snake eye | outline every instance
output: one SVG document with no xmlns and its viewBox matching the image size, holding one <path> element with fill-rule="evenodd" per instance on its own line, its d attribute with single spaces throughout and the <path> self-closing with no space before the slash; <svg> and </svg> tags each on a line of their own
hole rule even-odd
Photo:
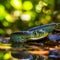
<svg viewBox="0 0 60 60">
<path fill-rule="evenodd" d="M 33 35 L 37 35 L 38 32 L 36 31 L 32 32 L 35 34 Z"/>
</svg>

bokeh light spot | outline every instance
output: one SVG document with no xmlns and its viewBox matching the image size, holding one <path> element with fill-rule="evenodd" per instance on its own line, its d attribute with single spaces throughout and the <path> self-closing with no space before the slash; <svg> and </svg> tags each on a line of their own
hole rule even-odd
<svg viewBox="0 0 60 60">
<path fill-rule="evenodd" d="M 8 13 L 5 17 L 5 19 L 9 22 L 14 22 L 13 17 L 9 14 Z"/>
<path fill-rule="evenodd" d="M 31 10 L 33 7 L 32 2 L 28 1 L 25 1 L 23 4 L 23 9 L 26 10 Z"/>
<path fill-rule="evenodd" d="M 36 12 L 40 13 L 43 7 L 48 5 L 44 2 L 42 1 L 38 1 L 40 2 L 36 5 L 35 9 L 36 7 Z"/>
<path fill-rule="evenodd" d="M 25 21 L 29 21 L 31 18 L 30 14 L 22 14 L 21 17 L 22 20 Z"/>
<path fill-rule="evenodd" d="M 12 32 L 12 30 L 10 29 L 6 29 L 6 32 L 9 36 Z"/>
<path fill-rule="evenodd" d="M 36 5 L 36 12 L 39 12 L 37 13 L 41 12 L 42 8 L 42 6 L 40 5 Z"/>
<path fill-rule="evenodd" d="M 14 8 L 20 10 L 18 9 L 22 9 L 22 1 L 20 0 L 11 0 L 10 2 L 11 4 Z"/>
<path fill-rule="evenodd" d="M 41 21 L 42 24 L 47 24 L 49 22 L 45 20 L 47 19 L 42 18 Z"/>
<path fill-rule="evenodd" d="M 42 1 L 41 2 L 40 0 L 39 5 L 46 6 L 47 6 L 47 3 L 46 3 Z"/>
<path fill-rule="evenodd" d="M 0 4 L 0 10 L 5 10 L 5 7 L 4 6 Z"/>
<path fill-rule="evenodd" d="M 3 24 L 3 26 L 8 27 L 9 25 L 10 24 L 6 21 L 4 21 Z"/>
<path fill-rule="evenodd" d="M 5 7 L 2 5 L 0 5 L 0 20 L 3 20 L 5 16 L 6 11 L 5 13 Z"/>
<path fill-rule="evenodd" d="M 14 11 L 14 13 L 13 13 L 15 17 L 17 17 L 21 15 L 22 13 L 22 11 L 16 11 L 18 10 Z"/>
<path fill-rule="evenodd" d="M 48 21 L 52 20 L 51 19 L 51 16 L 48 15 L 44 18 Z"/>
</svg>

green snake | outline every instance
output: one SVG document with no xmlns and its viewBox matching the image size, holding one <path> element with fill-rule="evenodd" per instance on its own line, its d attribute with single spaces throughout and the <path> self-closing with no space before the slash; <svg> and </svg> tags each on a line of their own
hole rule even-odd
<svg viewBox="0 0 60 60">
<path fill-rule="evenodd" d="M 12 33 L 10 37 L 10 42 L 11 42 L 13 47 L 17 47 L 20 48 L 20 47 L 22 48 L 25 47 L 23 48 L 27 47 L 25 48 L 29 47 L 28 43 L 26 44 L 23 43 L 27 41 L 31 41 L 39 40 L 47 36 L 48 36 L 49 32 L 50 33 L 55 29 L 56 29 L 60 30 L 60 23 L 50 23 L 52 24 L 48 24 L 40 26 L 34 27 L 30 29 L 29 29 L 26 31 L 21 31 Z M 29 42 L 29 43 L 30 43 L 31 42 Z M 21 44 L 22 43 L 24 44 Z M 34 44 L 34 43 L 33 42 L 33 44 Z"/>
<path fill-rule="evenodd" d="M 26 52 L 24 51 L 29 51 L 34 50 L 32 51 L 36 50 L 40 50 L 41 49 L 41 45 L 40 47 L 39 43 L 34 42 L 32 41 L 43 39 L 41 38 L 46 38 L 44 37 L 48 36 L 48 34 L 52 32 L 54 29 L 58 31 L 60 31 L 60 23 L 51 23 L 53 24 L 48 24 L 40 26 L 34 27 L 25 31 L 21 31 L 12 33 L 10 36 L 10 43 L 12 44 L 11 47 L 13 48 L 10 49 L 11 53 L 13 53 L 14 54 L 18 52 L 20 54 L 21 51 L 24 52 L 22 51 Z M 29 42 L 30 44 L 29 46 L 27 42 L 27 44 L 24 43 L 28 41 L 30 41 L 31 41 L 33 42 L 31 44 L 30 42 Z M 37 47 L 33 45 L 37 45 L 38 43 L 39 46 L 38 45 Z M 31 45 L 32 45 L 32 46 L 31 47 Z M 27 52 L 27 53 L 28 53 L 29 52 Z M 26 53 L 26 55 L 27 55 L 27 54 Z M 12 54 L 12 56 L 13 56 L 13 55 Z"/>
<path fill-rule="evenodd" d="M 43 38 L 48 35 L 49 32 L 53 31 L 53 29 L 57 26 L 55 25 L 59 25 L 59 23 L 51 23 L 53 24 L 48 24 L 40 26 L 34 27 L 26 31 L 15 32 L 11 34 L 10 39 L 10 41 L 15 42 L 23 42 L 29 40 L 34 40 Z"/>
</svg>

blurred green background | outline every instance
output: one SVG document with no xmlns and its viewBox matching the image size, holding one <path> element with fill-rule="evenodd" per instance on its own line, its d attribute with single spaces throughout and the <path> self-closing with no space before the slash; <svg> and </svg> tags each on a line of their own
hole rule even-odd
<svg viewBox="0 0 60 60">
<path fill-rule="evenodd" d="M 21 31 L 26 30 L 32 27 L 36 26 L 40 26 L 41 25 L 50 23 L 55 22 L 60 22 L 60 11 L 59 13 L 60 9 L 59 11 L 60 7 L 59 8 L 60 4 L 60 0 L 0 0 L 0 35 L 5 36 L 10 36 L 11 33 L 17 31 Z"/>
</svg>

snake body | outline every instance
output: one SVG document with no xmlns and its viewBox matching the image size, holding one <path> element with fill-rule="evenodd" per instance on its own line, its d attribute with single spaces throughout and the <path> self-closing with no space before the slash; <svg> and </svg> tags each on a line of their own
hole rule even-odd
<svg viewBox="0 0 60 60">
<path fill-rule="evenodd" d="M 23 42 L 29 40 L 35 40 L 43 38 L 46 36 L 55 29 L 56 25 L 60 25 L 60 23 L 51 23 L 53 24 L 48 24 L 40 26 L 34 27 L 30 29 L 29 29 L 26 31 L 15 32 L 11 34 L 10 39 L 10 41 L 15 42 Z"/>
<path fill-rule="evenodd" d="M 44 43 L 47 44 L 45 43 L 46 41 L 48 45 L 48 43 L 49 41 L 53 41 L 57 40 L 60 44 L 60 23 L 50 23 L 52 24 L 48 24 L 44 25 L 31 28 L 25 31 L 21 31 L 12 33 L 10 36 L 9 44 L 10 42 L 12 44 L 11 47 L 14 48 L 12 47 L 16 48 L 14 47 L 19 48 L 27 48 L 28 47 L 29 49 L 29 46 L 34 45 L 35 46 L 39 46 L 40 43 L 41 46 L 45 44 Z M 4 40 L 3 45 L 5 42 Z M 44 42 L 43 44 L 42 41 Z M 54 31 L 55 30 L 57 31 Z M 53 32 L 53 33 L 52 34 L 52 32 Z M 38 42 L 38 43 L 37 44 L 37 42 Z M 50 44 L 50 43 L 49 42 L 49 44 Z M 47 39 L 48 39 L 48 40 L 47 40 Z"/>
<path fill-rule="evenodd" d="M 60 37 L 59 38 L 60 34 L 52 34 L 51 36 L 50 33 L 52 33 L 52 31 L 56 30 L 56 31 L 60 32 L 60 29 L 59 28 L 57 28 L 57 26 L 60 26 L 60 23 L 45 24 L 47 25 L 37 26 L 37 27 L 33 27 L 33 28 L 27 30 L 27 31 L 20 31 L 20 32 L 15 32 L 11 34 L 11 36 L 10 36 L 10 41 L 12 43 L 12 47 L 17 47 L 17 48 L 27 48 L 28 47 L 29 48 L 29 46 L 31 46 L 33 44 L 33 45 L 36 45 L 36 46 L 39 45 L 39 41 L 41 43 L 41 40 L 44 41 L 45 44 L 46 44 L 45 41 L 47 41 L 48 38 L 48 41 L 52 41 L 53 40 L 54 41 L 54 40 L 59 40 L 60 41 Z M 34 43 L 37 43 L 37 44 L 34 44 Z M 25 42 L 27 42 L 26 44 Z M 47 40 L 46 37 L 47 37 Z M 38 40 L 38 43 L 37 43 Z M 46 40 L 44 41 L 44 40 Z M 53 37 L 53 38 L 52 38 Z M 45 39 L 44 38 L 45 38 Z M 28 42 L 27 41 L 28 41 Z M 48 43 L 47 43 L 48 44 Z M 50 43 L 49 43 L 50 44 Z M 41 44 L 40 44 L 41 45 Z M 42 44 L 43 45 L 43 44 Z M 22 46 L 22 47 L 21 47 Z"/>
</svg>

